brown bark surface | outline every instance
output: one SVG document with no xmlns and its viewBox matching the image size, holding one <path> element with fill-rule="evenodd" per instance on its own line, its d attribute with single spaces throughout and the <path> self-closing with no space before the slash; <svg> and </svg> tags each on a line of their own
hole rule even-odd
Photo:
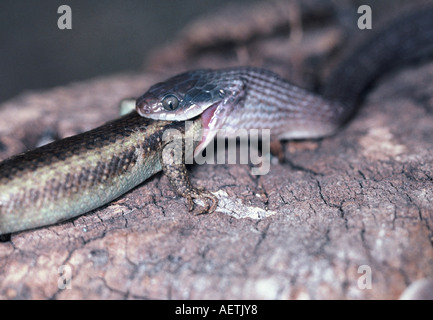
<svg viewBox="0 0 433 320">
<path fill-rule="evenodd" d="M 374 299 L 396 299 L 412 282 L 433 276 L 433 62 L 401 69 L 377 83 L 364 101 L 356 117 L 336 135 L 318 141 L 293 141 L 282 144 L 286 160 L 283 164 L 273 160 L 269 174 L 253 176 L 249 165 L 204 165 L 191 167 L 192 183 L 217 192 L 221 206 L 214 214 L 194 216 L 188 213 L 185 200 L 175 195 L 164 175 L 158 174 L 119 199 L 99 209 L 62 224 L 14 234 L 0 244 L 0 297 L 4 299 L 104 299 L 141 298 L 164 299 Z M 116 116 L 118 103 L 122 98 L 138 96 L 153 83 L 184 69 L 248 64 L 267 67 L 305 87 L 313 87 L 321 71 L 328 68 L 330 58 L 345 40 L 327 3 L 321 0 L 322 5 L 302 6 L 287 2 L 266 3 L 243 10 L 228 10 L 239 15 L 217 14 L 198 21 L 180 35 L 177 41 L 162 49 L 146 62 L 147 70 L 137 74 L 125 74 L 91 80 L 41 92 L 26 93 L 0 106 L 0 156 L 4 158 L 32 146 L 47 132 L 62 137 L 90 129 Z M 362 288 L 371 271 L 371 288 Z M 66 286 L 63 279 L 70 279 Z"/>
</svg>

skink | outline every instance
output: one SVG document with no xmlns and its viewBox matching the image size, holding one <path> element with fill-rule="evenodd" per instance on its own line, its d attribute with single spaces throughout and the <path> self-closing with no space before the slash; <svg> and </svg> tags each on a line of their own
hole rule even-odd
<svg viewBox="0 0 433 320">
<path fill-rule="evenodd" d="M 189 136 L 200 135 L 201 129 L 200 121 L 191 122 L 186 128 L 184 123 L 151 120 L 140 117 L 135 111 L 119 119 L 87 132 L 58 141 L 25 153 L 19 154 L 0 163 L 0 235 L 52 224 L 83 214 L 115 199 L 156 173 L 163 170 L 178 193 L 187 198 L 191 209 L 193 197 L 205 200 L 205 210 L 215 210 L 216 198 L 206 191 L 194 188 L 189 181 L 183 160 L 171 157 L 171 148 Z M 173 135 L 166 135 L 170 130 Z"/>
</svg>

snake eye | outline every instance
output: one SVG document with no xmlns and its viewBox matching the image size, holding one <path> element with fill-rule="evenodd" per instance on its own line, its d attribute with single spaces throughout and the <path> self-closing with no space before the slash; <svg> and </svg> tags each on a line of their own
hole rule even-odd
<svg viewBox="0 0 433 320">
<path fill-rule="evenodd" d="M 162 99 L 162 105 L 164 109 L 168 111 L 172 111 L 178 108 L 179 104 L 179 99 L 175 96 L 171 94 L 167 95 Z"/>
</svg>

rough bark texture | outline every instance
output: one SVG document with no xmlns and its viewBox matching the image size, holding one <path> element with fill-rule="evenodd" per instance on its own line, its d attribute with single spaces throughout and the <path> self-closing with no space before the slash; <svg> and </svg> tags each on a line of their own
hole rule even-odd
<svg viewBox="0 0 433 320">
<path fill-rule="evenodd" d="M 214 214 L 195 216 L 188 213 L 184 199 L 177 197 L 162 174 L 157 175 L 114 202 L 66 223 L 12 235 L 0 244 L 0 297 L 4 299 L 143 298 L 170 299 L 347 299 L 397 299 L 409 285 L 419 279 L 433 277 L 433 62 L 400 70 L 378 83 L 366 98 L 356 117 L 336 135 L 319 141 L 284 142 L 285 163 L 273 163 L 268 175 L 252 176 L 248 165 L 204 165 L 191 167 L 192 181 L 212 191 L 218 191 L 221 206 Z M 320 5 L 304 6 L 283 2 L 261 4 L 239 12 L 238 16 L 218 14 L 197 22 L 179 36 L 179 40 L 155 54 L 147 63 L 154 71 L 101 78 L 41 92 L 25 93 L 0 107 L 0 150 L 2 158 L 34 145 L 40 137 L 49 133 L 62 137 L 92 128 L 116 116 L 118 100 L 126 97 L 137 96 L 153 83 L 186 68 L 251 64 L 267 67 L 307 87 L 313 87 L 319 70 L 325 70 L 331 57 L 343 40 L 341 29 L 335 23 L 332 5 L 322 0 Z M 371 288 L 363 289 L 371 272 Z M 70 279 L 69 289 L 65 289 L 64 279 Z"/>
</svg>

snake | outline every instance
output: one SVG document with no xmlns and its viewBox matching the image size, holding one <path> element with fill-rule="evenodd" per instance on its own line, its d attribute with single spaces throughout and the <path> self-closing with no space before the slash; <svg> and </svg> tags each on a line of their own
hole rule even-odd
<svg viewBox="0 0 433 320">
<path fill-rule="evenodd" d="M 291 83 L 272 71 L 255 67 L 235 67 L 216 70 L 204 69 L 188 71 L 156 84 L 137 99 L 137 111 L 141 116 L 157 120 L 184 121 L 200 116 L 205 135 L 195 151 L 196 155 L 205 148 L 221 129 L 229 139 L 242 129 L 269 129 L 273 140 L 321 138 L 333 134 L 354 115 L 365 92 L 380 76 L 399 66 L 408 64 L 430 56 L 433 51 L 433 4 L 403 14 L 372 33 L 370 37 L 360 43 L 342 59 L 329 76 L 320 93 L 310 92 Z"/>
<path fill-rule="evenodd" d="M 202 69 L 184 72 L 152 86 L 136 100 L 136 111 L 91 130 L 11 157 L 0 163 L 0 235 L 47 226 L 76 217 L 110 202 L 162 170 L 178 194 L 187 199 L 190 211 L 194 206 L 193 199 L 201 199 L 204 203 L 201 212 L 212 212 L 216 209 L 218 200 L 212 193 L 194 186 L 190 181 L 184 163 L 187 156 L 201 152 L 221 129 L 230 134 L 238 129 L 270 129 L 272 140 L 320 138 L 334 133 L 352 117 L 369 86 L 381 75 L 400 66 L 425 58 L 433 53 L 433 5 L 429 5 L 403 13 L 382 28 L 378 28 L 340 61 L 319 92 L 310 92 L 291 83 L 272 71 L 255 67 L 239 67 L 219 69 Z M 191 151 L 181 148 L 181 161 L 174 161 L 176 148 L 166 148 L 176 142 L 184 146 L 188 136 L 200 136 Z M 166 132 L 177 132 L 166 138 Z"/>
</svg>

